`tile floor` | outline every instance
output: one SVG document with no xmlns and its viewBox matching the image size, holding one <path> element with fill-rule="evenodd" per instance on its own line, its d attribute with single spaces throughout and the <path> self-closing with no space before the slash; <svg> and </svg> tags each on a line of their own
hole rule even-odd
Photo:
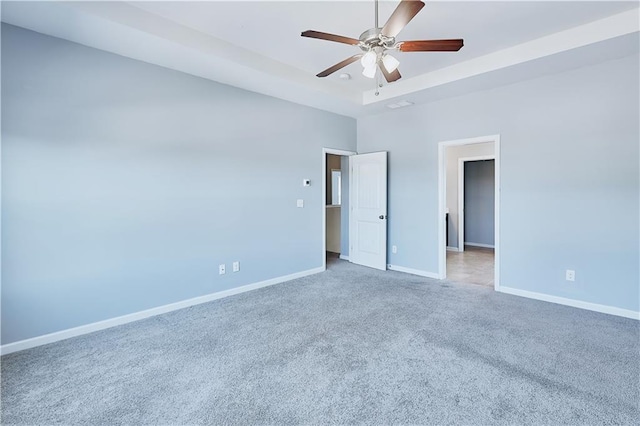
<svg viewBox="0 0 640 426">
<path fill-rule="evenodd" d="M 459 252 L 447 251 L 447 280 L 475 284 L 494 287 L 494 249 L 465 246 L 465 252 Z"/>
<path fill-rule="evenodd" d="M 485 248 L 466 246 L 464 253 L 447 251 L 447 279 L 451 281 L 461 282 L 493 287 L 494 285 L 494 250 Z M 326 252 L 327 265 L 334 263 L 339 260 L 339 254 L 336 253 Z"/>
</svg>

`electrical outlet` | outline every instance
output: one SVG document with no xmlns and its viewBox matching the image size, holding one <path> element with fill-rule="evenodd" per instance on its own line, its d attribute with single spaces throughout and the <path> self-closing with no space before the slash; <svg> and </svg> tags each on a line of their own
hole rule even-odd
<svg viewBox="0 0 640 426">
<path fill-rule="evenodd" d="M 239 261 L 235 261 L 237 262 L 233 262 L 232 269 L 233 267 L 233 272 L 239 272 L 240 268 L 240 266 Z"/>
<path fill-rule="evenodd" d="M 220 264 L 219 267 L 219 275 L 224 275 L 226 273 L 226 269 L 225 264 Z"/>
<path fill-rule="evenodd" d="M 573 270 L 566 270 L 566 281 L 575 281 L 575 271 Z"/>
<path fill-rule="evenodd" d="M 397 247 L 398 246 L 394 245 L 392 247 L 392 253 L 395 253 L 393 254 L 397 253 Z"/>
</svg>

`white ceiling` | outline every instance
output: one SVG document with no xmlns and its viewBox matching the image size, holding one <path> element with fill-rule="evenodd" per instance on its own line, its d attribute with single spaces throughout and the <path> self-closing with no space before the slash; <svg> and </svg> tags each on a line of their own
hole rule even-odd
<svg viewBox="0 0 640 426">
<path fill-rule="evenodd" d="M 485 83 L 474 86 L 475 90 L 484 88 L 490 80 L 492 85 L 500 84 L 500 80 L 480 76 L 497 72 L 508 81 L 539 75 L 555 68 L 564 69 L 583 64 L 585 60 L 620 56 L 638 51 L 638 1 L 541 2 L 427 1 L 423 9 L 398 36 L 399 40 L 463 38 L 466 44 L 460 52 L 396 53 L 403 79 L 382 88 L 379 97 L 373 94 L 375 82 L 362 76 L 360 63 L 349 64 L 343 71 L 351 74 L 352 80 L 340 80 L 337 73 L 324 79 L 315 78 L 316 73 L 358 52 L 358 47 L 300 37 L 302 31 L 311 29 L 358 38 L 361 32 L 374 26 L 374 1 L 363 1 L 320 1 L 96 2 L 2 2 L 2 21 L 109 51 L 263 93 L 351 116 L 379 112 L 394 99 L 406 98 L 418 103 L 458 81 L 470 88 L 468 79 Z M 380 1 L 380 26 L 396 7 L 399 1 Z M 553 57 L 540 67 L 541 58 Z M 566 54 L 575 49 L 586 54 Z M 512 75 L 505 75 L 505 69 L 513 69 Z"/>
</svg>

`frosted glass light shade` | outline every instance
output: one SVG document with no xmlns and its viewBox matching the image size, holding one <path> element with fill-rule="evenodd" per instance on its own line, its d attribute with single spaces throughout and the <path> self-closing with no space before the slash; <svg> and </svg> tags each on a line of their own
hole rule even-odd
<svg viewBox="0 0 640 426">
<path fill-rule="evenodd" d="M 370 66 L 375 64 L 377 60 L 377 55 L 374 51 L 370 50 L 362 56 L 361 61 L 362 66 L 366 68 Z"/>
<path fill-rule="evenodd" d="M 370 78 L 374 78 L 376 73 L 376 65 L 375 63 L 372 65 L 364 67 L 362 74 L 366 77 Z"/>
<path fill-rule="evenodd" d="M 388 54 L 383 56 L 382 61 L 384 67 L 385 67 L 386 71 L 390 73 L 394 71 L 398 68 L 399 64 L 398 60 L 392 56 Z"/>
</svg>

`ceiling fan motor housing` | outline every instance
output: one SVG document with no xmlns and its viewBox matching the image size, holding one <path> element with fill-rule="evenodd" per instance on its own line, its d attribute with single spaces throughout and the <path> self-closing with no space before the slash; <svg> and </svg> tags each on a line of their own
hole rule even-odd
<svg viewBox="0 0 640 426">
<path fill-rule="evenodd" d="M 382 34 L 382 28 L 372 28 L 360 34 L 359 41 L 360 39 L 359 47 L 364 51 L 368 51 L 377 47 L 380 47 L 384 49 L 389 49 L 394 48 L 395 44 L 395 37 L 389 37 Z"/>
</svg>

